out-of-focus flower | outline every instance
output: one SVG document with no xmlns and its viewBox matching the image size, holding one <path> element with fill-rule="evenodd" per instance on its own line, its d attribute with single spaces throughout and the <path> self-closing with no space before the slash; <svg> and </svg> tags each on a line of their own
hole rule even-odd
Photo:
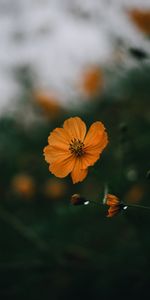
<svg viewBox="0 0 150 300">
<path fill-rule="evenodd" d="M 33 98 L 36 103 L 41 109 L 46 116 L 51 118 L 52 119 L 56 118 L 62 111 L 62 109 L 58 101 L 54 96 L 43 91 L 37 91 L 33 93 Z"/>
<path fill-rule="evenodd" d="M 35 184 L 33 178 L 31 176 L 23 174 L 18 174 L 20 175 L 17 175 L 13 178 L 11 183 L 12 189 L 14 193 L 21 197 L 21 196 L 26 198 L 30 198 L 34 195 L 35 191 Z"/>
<path fill-rule="evenodd" d="M 82 198 L 80 194 L 75 194 L 71 196 L 71 204 L 76 205 L 86 205 L 90 202 L 87 200 L 83 197 Z"/>
<path fill-rule="evenodd" d="M 111 194 L 106 194 L 104 200 L 104 204 L 108 205 L 109 207 L 107 217 L 112 217 L 118 214 L 122 209 L 126 209 L 128 207 L 119 201 L 121 200 L 116 196 Z"/>
<path fill-rule="evenodd" d="M 137 203 L 141 201 L 145 191 L 144 190 L 144 186 L 143 186 L 140 184 L 136 184 L 132 186 L 127 193 L 125 197 L 127 203 Z"/>
<path fill-rule="evenodd" d="M 150 35 L 150 10 L 143 10 L 137 9 L 133 9 L 129 11 L 129 16 L 134 23 L 138 28 L 139 30 L 148 35 Z"/>
<path fill-rule="evenodd" d="M 57 198 L 63 197 L 66 192 L 67 187 L 65 183 L 61 181 L 61 182 L 54 178 L 50 178 L 52 179 L 48 179 L 45 183 L 44 188 L 44 193 L 46 197 L 54 199 L 59 199 Z"/>
<path fill-rule="evenodd" d="M 90 97 L 96 96 L 99 92 L 100 93 L 103 87 L 104 83 L 103 73 L 101 69 L 96 66 L 94 66 L 90 68 L 86 69 L 82 75 L 81 82 L 80 81 L 81 90 L 82 90 L 84 95 Z"/>
<path fill-rule="evenodd" d="M 48 139 L 48 145 L 44 149 L 45 160 L 50 164 L 49 168 L 50 172 L 56 176 L 61 178 L 66 177 L 70 172 L 74 184 L 84 180 L 87 175 L 88 171 L 88 167 L 93 165 L 99 159 L 100 155 L 106 146 L 108 142 L 108 137 L 103 124 L 98 121 L 93 123 L 90 128 L 87 134 L 86 133 L 87 131 L 85 123 L 78 117 L 73 117 L 75 118 L 70 118 L 65 121 L 62 128 L 57 128 L 53 130 Z"/>
</svg>

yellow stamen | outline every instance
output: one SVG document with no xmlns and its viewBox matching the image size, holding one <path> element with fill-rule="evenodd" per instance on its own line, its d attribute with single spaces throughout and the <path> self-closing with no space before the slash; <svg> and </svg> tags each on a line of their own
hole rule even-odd
<svg viewBox="0 0 150 300">
<path fill-rule="evenodd" d="M 75 138 L 72 140 L 71 141 L 69 149 L 71 152 L 72 153 L 76 155 L 78 158 L 78 156 L 82 156 L 84 153 L 84 143 L 82 142 L 78 139 Z"/>
</svg>

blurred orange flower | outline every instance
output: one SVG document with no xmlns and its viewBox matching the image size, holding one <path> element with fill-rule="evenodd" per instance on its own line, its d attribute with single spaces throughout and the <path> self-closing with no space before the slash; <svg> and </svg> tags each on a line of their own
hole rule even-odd
<svg viewBox="0 0 150 300">
<path fill-rule="evenodd" d="M 23 174 L 17 174 L 12 180 L 11 185 L 13 190 L 17 195 L 22 196 L 26 198 L 28 198 L 32 197 L 35 191 L 35 184 L 31 176 Z"/>
<path fill-rule="evenodd" d="M 141 31 L 148 35 L 150 35 L 150 10 L 143 10 L 137 9 L 133 9 L 129 11 L 129 16 L 134 23 L 138 28 Z"/>
<path fill-rule="evenodd" d="M 83 77 L 81 81 L 81 88 L 83 91 L 85 95 L 92 97 L 92 96 L 96 96 L 97 93 L 102 89 L 103 85 L 103 74 L 101 70 L 101 69 L 96 66 L 94 66 L 84 71 Z"/>
<path fill-rule="evenodd" d="M 117 196 L 110 194 L 108 194 L 105 196 L 104 203 L 105 204 L 109 206 L 107 217 L 112 217 L 119 213 L 120 211 L 126 207 L 124 204 L 122 204 Z"/>
<path fill-rule="evenodd" d="M 125 196 L 126 202 L 133 203 L 137 203 L 141 201 L 143 197 L 145 192 L 145 189 L 144 185 L 140 184 L 136 184 L 132 186 L 128 191 Z"/>
<path fill-rule="evenodd" d="M 49 168 L 50 172 L 56 176 L 61 178 L 66 177 L 70 172 L 74 184 L 84 180 L 87 175 L 88 171 L 88 167 L 93 165 L 99 159 L 100 155 L 106 146 L 108 142 L 108 137 L 103 124 L 99 121 L 92 124 L 87 134 L 86 133 L 87 129 L 85 123 L 78 117 L 74 117 L 66 120 L 63 125 L 63 128 L 57 128 L 53 130 L 48 139 L 48 145 L 44 149 L 45 160 L 50 164 Z"/>
<path fill-rule="evenodd" d="M 33 96 L 34 100 L 42 110 L 48 117 L 54 118 L 58 116 L 62 110 L 62 109 L 56 98 L 56 97 L 51 94 L 47 93 L 43 91 L 37 91 L 33 93 Z"/>
<path fill-rule="evenodd" d="M 61 181 L 61 182 L 56 179 L 52 178 L 50 179 L 49 179 L 45 182 L 44 189 L 44 193 L 46 196 L 47 197 L 54 199 L 59 199 L 57 198 L 63 197 L 66 192 L 67 187 L 65 183 Z"/>
</svg>

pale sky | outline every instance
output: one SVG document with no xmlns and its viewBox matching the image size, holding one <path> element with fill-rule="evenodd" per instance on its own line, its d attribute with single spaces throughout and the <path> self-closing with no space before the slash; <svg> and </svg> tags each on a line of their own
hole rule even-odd
<svg viewBox="0 0 150 300">
<path fill-rule="evenodd" d="M 135 66 L 136 64 L 128 55 L 127 50 L 131 47 L 137 47 L 150 53 L 150 43 L 142 33 L 138 31 L 135 25 L 130 21 L 126 11 L 130 8 L 150 9 L 150 1 L 144 0 L 60 0 L 0 0 L 0 92 L 1 96 L 0 103 L 0 113 L 11 106 L 15 105 L 16 101 L 21 93 L 21 87 L 15 76 L 15 69 L 27 65 L 31 69 L 35 88 L 48 91 L 53 92 L 64 106 L 79 101 L 76 99 L 81 99 L 80 91 L 76 89 L 79 77 L 85 67 L 92 65 L 99 65 L 102 69 L 115 68 L 115 54 L 120 51 L 117 41 L 121 40 L 124 53 L 123 61 L 122 62 L 127 69 Z"/>
</svg>

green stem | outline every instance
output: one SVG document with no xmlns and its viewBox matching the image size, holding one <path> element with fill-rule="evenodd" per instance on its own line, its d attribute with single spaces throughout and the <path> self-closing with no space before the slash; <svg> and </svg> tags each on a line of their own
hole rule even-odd
<svg viewBox="0 0 150 300">
<path fill-rule="evenodd" d="M 102 205 L 103 207 L 104 204 L 100 202 L 92 200 L 88 200 L 89 202 L 97 205 Z"/>
<path fill-rule="evenodd" d="M 141 205 L 131 204 L 123 203 L 124 206 L 130 207 L 141 208 L 150 210 L 150 207 Z M 88 199 L 89 202 L 94 204 L 102 206 L 106 204 L 104 204 L 102 203 L 97 201 L 89 200 Z"/>
<path fill-rule="evenodd" d="M 145 206 L 141 205 L 129 204 L 127 204 L 125 203 L 126 206 L 131 207 L 141 208 L 150 210 L 150 207 Z"/>
</svg>

